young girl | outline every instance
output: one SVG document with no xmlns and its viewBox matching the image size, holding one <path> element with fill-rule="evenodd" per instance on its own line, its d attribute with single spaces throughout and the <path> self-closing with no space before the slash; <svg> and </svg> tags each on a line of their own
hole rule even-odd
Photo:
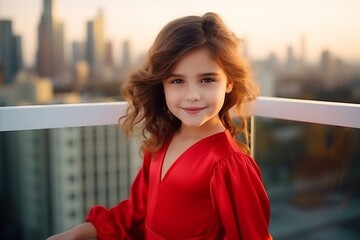
<svg viewBox="0 0 360 240">
<path fill-rule="evenodd" d="M 140 129 L 143 136 L 142 148 L 143 154 L 143 165 L 133 183 L 129 198 L 108 210 L 100 206 L 93 207 L 86 218 L 87 222 L 61 234 L 55 235 L 51 239 L 192 239 L 243 239 L 260 240 L 271 239 L 268 229 L 269 221 L 269 201 L 262 182 L 260 170 L 249 154 L 246 119 L 240 115 L 240 126 L 232 122 L 230 110 L 235 109 L 239 115 L 243 103 L 256 98 L 257 90 L 238 51 L 239 42 L 235 35 L 227 29 L 220 17 L 212 12 L 201 16 L 189 16 L 177 19 L 166 25 L 161 31 L 149 51 L 147 60 L 144 66 L 130 77 L 129 81 L 122 86 L 122 94 L 129 104 L 126 115 L 122 119 L 121 124 L 128 136 Z M 242 143 L 235 140 L 238 135 L 245 139 Z"/>
</svg>

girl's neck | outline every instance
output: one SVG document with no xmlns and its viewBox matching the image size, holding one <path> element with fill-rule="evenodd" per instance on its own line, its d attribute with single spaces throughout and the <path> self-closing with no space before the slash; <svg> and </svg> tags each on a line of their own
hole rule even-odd
<svg viewBox="0 0 360 240">
<path fill-rule="evenodd" d="M 226 129 L 220 121 L 218 123 L 214 124 L 205 125 L 198 127 L 190 127 L 183 124 L 181 126 L 177 132 L 176 135 L 181 138 L 188 139 L 192 139 L 199 140 L 217 133 L 225 131 Z"/>
</svg>

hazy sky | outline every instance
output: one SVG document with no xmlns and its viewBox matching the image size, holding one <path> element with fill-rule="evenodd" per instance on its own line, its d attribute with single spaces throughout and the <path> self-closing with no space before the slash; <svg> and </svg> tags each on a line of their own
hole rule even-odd
<svg viewBox="0 0 360 240">
<path fill-rule="evenodd" d="M 120 57 L 120 47 L 123 40 L 127 39 L 131 41 L 132 51 L 135 55 L 146 51 L 159 31 L 168 21 L 181 16 L 193 14 L 200 15 L 208 11 L 216 12 L 220 14 L 231 29 L 240 37 L 245 38 L 250 56 L 254 58 L 264 58 L 272 51 L 276 53 L 279 58 L 284 58 L 287 45 L 293 46 L 295 54 L 299 54 L 300 48 L 300 39 L 303 34 L 306 38 L 307 47 L 306 54 L 309 61 L 317 61 L 320 53 L 323 49 L 328 49 L 334 54 L 346 60 L 360 60 L 360 0 L 250 0 L 246 1 L 238 0 L 125 0 L 55 0 L 56 16 L 65 24 L 65 38 L 68 51 L 71 40 L 84 41 L 86 33 L 86 22 L 93 19 L 97 13 L 98 9 L 102 8 L 105 16 L 105 32 L 106 38 L 112 41 L 115 49 L 114 56 L 117 61 Z M 0 0 L 0 19 L 12 19 L 15 34 L 22 35 L 23 48 L 26 64 L 33 63 L 37 46 L 37 28 L 43 7 L 43 0 Z"/>
</svg>

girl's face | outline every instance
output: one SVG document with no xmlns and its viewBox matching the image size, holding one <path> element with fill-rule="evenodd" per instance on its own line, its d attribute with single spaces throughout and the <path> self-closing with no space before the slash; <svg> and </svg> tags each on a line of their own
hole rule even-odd
<svg viewBox="0 0 360 240">
<path fill-rule="evenodd" d="M 226 93 L 229 93 L 232 89 L 232 83 L 229 82 L 223 70 L 212 57 L 208 49 L 199 49 L 187 55 L 182 59 L 178 63 L 168 78 L 164 80 L 163 84 L 167 107 L 173 115 L 182 121 L 182 127 L 209 127 L 217 125 L 221 123 L 218 114 L 223 105 Z"/>
</svg>

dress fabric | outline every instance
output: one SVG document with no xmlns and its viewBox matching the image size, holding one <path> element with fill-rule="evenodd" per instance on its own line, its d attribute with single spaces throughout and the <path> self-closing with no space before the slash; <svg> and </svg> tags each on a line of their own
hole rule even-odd
<svg viewBox="0 0 360 240">
<path fill-rule="evenodd" d="M 160 150 L 154 154 L 145 153 L 143 164 L 132 185 L 129 198 L 108 210 L 101 206 L 94 206 L 87 216 L 86 220 L 94 224 L 98 234 L 98 239 L 147 239 L 151 240 L 170 239 L 194 240 L 207 239 L 227 239 L 260 240 L 272 239 L 268 231 L 270 210 L 269 201 L 262 182 L 260 170 L 254 160 L 239 149 L 228 130 L 203 139 L 194 144 L 178 157 L 161 180 L 162 164 L 170 141 Z"/>
</svg>

